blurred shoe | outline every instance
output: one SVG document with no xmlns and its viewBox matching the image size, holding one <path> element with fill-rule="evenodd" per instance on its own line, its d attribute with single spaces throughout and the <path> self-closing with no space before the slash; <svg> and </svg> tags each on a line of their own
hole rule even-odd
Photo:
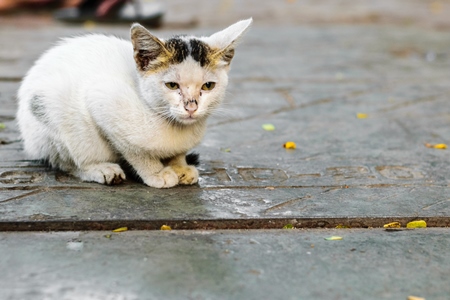
<svg viewBox="0 0 450 300">
<path fill-rule="evenodd" d="M 90 21 L 105 23 L 128 23 L 137 22 L 150 27 L 161 27 L 164 11 L 161 4 L 157 3 L 143 3 L 137 0 L 86 0 L 74 7 L 58 9 L 53 15 L 55 19 L 66 22 L 75 23 L 80 23 Z"/>
</svg>

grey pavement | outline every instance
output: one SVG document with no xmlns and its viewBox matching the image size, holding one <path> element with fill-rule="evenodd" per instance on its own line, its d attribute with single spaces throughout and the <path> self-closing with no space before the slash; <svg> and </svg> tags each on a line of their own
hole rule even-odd
<svg viewBox="0 0 450 300">
<path fill-rule="evenodd" d="M 343 230 L 321 229 L 312 230 L 196 231 L 133 231 L 118 233 L 103 232 L 5 233 L 0 236 L 0 259 L 4 273 L 0 282 L 3 299 L 242 299 L 405 299 L 409 296 L 425 297 L 429 299 L 449 299 L 450 289 L 448 283 L 450 258 L 447 252 L 450 246 L 450 239 L 447 229 L 431 228 L 423 230 L 388 232 L 377 229 L 351 229 Z M 344 239 L 336 241 L 328 241 L 323 238 L 340 234 Z"/>
<path fill-rule="evenodd" d="M 180 1 L 169 1 L 166 27 L 153 31 L 164 38 L 175 33 L 209 34 L 241 18 L 253 15 L 256 21 L 237 50 L 230 75 L 229 93 L 224 107 L 211 119 L 206 138 L 196 150 L 201 155 L 200 182 L 195 186 L 158 190 L 130 181 L 113 188 L 83 181 L 26 159 L 14 119 L 16 104 L 15 94 L 22 78 L 35 59 L 61 37 L 93 32 L 101 32 L 127 38 L 128 26 L 70 26 L 53 22 L 48 16 L 0 18 L 0 121 L 7 127 L 0 130 L 0 267 L 10 274 L 0 284 L 6 299 L 214 299 L 218 298 L 237 299 L 404 299 L 411 294 L 429 299 L 450 299 L 448 280 L 450 264 L 447 254 L 450 218 L 450 187 L 449 150 L 429 149 L 425 144 L 450 144 L 450 22 L 444 17 L 450 6 L 448 1 L 425 4 L 420 1 L 343 1 L 338 8 L 333 2 L 286 1 L 275 8 L 268 2 L 237 1 L 197 2 L 198 12 L 180 8 Z M 375 228 L 392 221 L 406 222 L 425 219 L 430 229 L 388 232 Z M 134 230 L 105 238 L 106 232 L 123 225 Z M 156 232 L 163 224 L 188 231 Z M 295 150 L 283 149 L 288 140 L 298 144 Z M 343 241 L 324 241 L 330 235 L 344 236 Z M 275 125 L 275 131 L 265 131 L 261 126 L 267 123 Z M 296 230 L 280 230 L 285 224 L 292 224 Z M 340 225 L 359 229 L 331 230 Z M 214 11 L 217 17 L 200 17 Z M 357 118 L 358 113 L 366 114 L 367 118 Z"/>
</svg>

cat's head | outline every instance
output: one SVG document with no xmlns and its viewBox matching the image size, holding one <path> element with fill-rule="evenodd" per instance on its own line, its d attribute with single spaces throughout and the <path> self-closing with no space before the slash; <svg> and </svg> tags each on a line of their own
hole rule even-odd
<svg viewBox="0 0 450 300">
<path fill-rule="evenodd" d="M 138 74 L 141 95 L 152 109 L 160 116 L 172 122 L 185 125 L 193 124 L 200 120 L 204 120 L 223 100 L 228 82 L 228 72 L 237 42 L 252 22 L 252 18 L 234 24 L 223 30 L 208 37 L 178 36 L 165 40 L 156 37 L 139 24 L 134 24 L 131 29 L 131 37 Z"/>
</svg>

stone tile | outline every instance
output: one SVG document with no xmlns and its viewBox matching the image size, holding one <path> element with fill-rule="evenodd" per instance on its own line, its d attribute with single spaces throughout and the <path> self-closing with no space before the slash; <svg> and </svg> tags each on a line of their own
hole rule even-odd
<svg viewBox="0 0 450 300">
<path fill-rule="evenodd" d="M 381 226 L 384 221 L 399 217 L 403 221 L 420 216 L 426 218 L 432 224 L 447 224 L 442 218 L 450 214 L 448 203 L 449 174 L 447 150 L 426 149 L 424 143 L 448 143 L 448 69 L 450 62 L 448 47 L 450 40 L 447 33 L 426 28 L 367 25 L 350 26 L 346 25 L 296 26 L 286 24 L 274 27 L 255 24 L 236 53 L 231 70 L 229 96 L 225 105 L 210 121 L 210 127 L 203 142 L 196 150 L 201 156 L 199 186 L 157 190 L 129 181 L 124 186 L 110 187 L 86 183 L 26 159 L 14 119 L 16 105 L 15 94 L 21 79 L 37 57 L 60 37 L 89 32 L 84 28 L 55 24 L 35 28 L 31 36 L 28 28 L 9 26 L 2 27 L 1 41 L 11 45 L 10 50 L 0 52 L 0 121 L 7 126 L 0 133 L 0 218 L 4 227 L 27 226 L 35 221 L 37 229 L 109 228 L 123 221 L 138 228 L 157 228 L 163 220 L 171 220 L 181 228 L 212 227 L 276 227 L 288 220 L 314 220 L 301 226 L 332 226 L 349 217 L 361 226 Z M 128 28 L 102 26 L 94 27 L 93 32 L 106 32 L 127 38 Z M 199 28 L 183 30 L 188 33 L 209 34 L 214 29 Z M 297 150 L 285 150 L 282 145 L 288 141 L 297 142 Z M 275 124 L 274 132 L 264 131 L 260 126 L 265 123 Z M 162 36 L 170 36 L 176 29 L 155 31 Z M 368 119 L 356 119 L 356 113 L 368 113 Z"/>
<path fill-rule="evenodd" d="M 0 282 L 3 298 L 12 300 L 19 299 L 178 299 L 264 299 L 405 299 L 411 295 L 432 299 L 446 299 L 450 291 L 448 283 L 450 242 L 448 229 L 430 229 L 394 232 L 379 230 L 346 230 L 223 231 L 178 231 L 164 232 L 132 231 L 120 233 L 104 232 L 24 233 L 0 233 L 0 268 L 9 272 Z M 344 240 L 328 241 L 323 238 L 340 235 Z"/>
</svg>

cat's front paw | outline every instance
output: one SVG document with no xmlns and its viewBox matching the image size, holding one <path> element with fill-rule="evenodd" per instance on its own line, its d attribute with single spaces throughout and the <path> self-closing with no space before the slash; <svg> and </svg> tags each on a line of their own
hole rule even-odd
<svg viewBox="0 0 450 300">
<path fill-rule="evenodd" d="M 75 175 L 79 177 L 84 181 L 90 181 L 97 182 L 102 184 L 111 185 L 116 185 L 122 183 L 126 178 L 125 174 L 121 168 L 118 164 L 110 163 L 98 163 L 100 164 L 95 164 L 87 166 L 77 171 Z"/>
<path fill-rule="evenodd" d="M 174 165 L 176 166 L 172 166 L 173 170 L 174 170 L 178 177 L 178 183 L 184 185 L 191 185 L 197 183 L 198 181 L 199 174 L 197 169 L 193 166 L 187 165 L 189 166 L 180 166 Z"/>
<path fill-rule="evenodd" d="M 157 188 L 169 188 L 174 186 L 178 184 L 178 176 L 175 172 L 171 167 L 164 167 L 160 172 L 155 175 L 149 176 L 147 178 L 143 178 L 144 183 L 149 186 Z"/>
</svg>

